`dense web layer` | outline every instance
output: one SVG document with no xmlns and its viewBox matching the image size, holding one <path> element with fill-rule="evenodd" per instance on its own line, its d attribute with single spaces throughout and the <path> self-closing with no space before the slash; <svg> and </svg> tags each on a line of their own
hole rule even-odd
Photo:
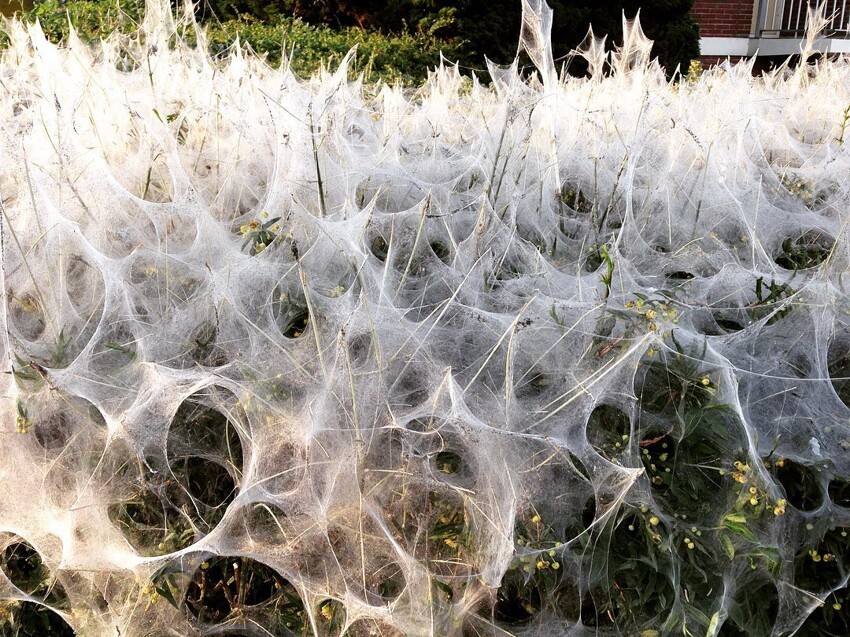
<svg viewBox="0 0 850 637">
<path fill-rule="evenodd" d="M 349 81 L 347 64 L 305 80 L 234 48 L 219 61 L 182 42 L 167 2 L 150 1 L 141 31 L 90 48 L 75 39 L 57 48 L 36 27 L 9 23 L 10 44 L 0 60 L 0 197 L 2 201 L 2 449 L 0 453 L 0 592 L 4 635 L 36 616 L 49 634 L 137 637 L 176 635 L 384 635 L 743 634 L 846 634 L 850 510 L 850 301 L 845 290 L 848 262 L 850 62 L 828 59 L 754 78 L 747 62 L 668 84 L 637 24 L 627 24 L 624 43 L 611 55 L 591 36 L 582 50 L 592 74 L 582 79 L 558 75 L 549 45 L 550 11 L 540 0 L 525 4 L 522 43 L 540 72 L 529 79 L 515 68 L 492 68 L 487 87 L 444 66 L 416 91 Z"/>
</svg>

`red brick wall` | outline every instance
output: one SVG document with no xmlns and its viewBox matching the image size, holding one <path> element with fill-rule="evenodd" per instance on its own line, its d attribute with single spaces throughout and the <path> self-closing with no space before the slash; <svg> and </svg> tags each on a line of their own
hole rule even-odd
<svg viewBox="0 0 850 637">
<path fill-rule="evenodd" d="M 701 37 L 749 37 L 753 11 L 754 0 L 697 0 L 691 14 L 699 24 Z"/>
<path fill-rule="evenodd" d="M 734 64 L 747 58 L 740 56 L 700 56 L 699 59 L 702 64 L 704 69 L 707 69 L 718 65 L 727 60 L 729 60 Z"/>
</svg>

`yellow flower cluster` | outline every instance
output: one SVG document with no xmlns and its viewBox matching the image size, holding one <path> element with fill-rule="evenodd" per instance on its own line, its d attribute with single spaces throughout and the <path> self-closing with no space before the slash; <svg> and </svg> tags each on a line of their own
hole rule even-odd
<svg viewBox="0 0 850 637">
<path fill-rule="evenodd" d="M 831 562 L 835 560 L 835 555 L 831 553 L 827 553 L 821 554 L 815 549 L 809 550 L 809 555 L 813 562 Z"/>
<path fill-rule="evenodd" d="M 747 486 L 739 498 L 739 508 L 748 505 L 758 507 L 754 512 L 757 518 L 765 510 L 771 510 L 775 516 L 783 516 L 786 512 L 787 500 L 783 498 L 777 499 L 771 508 L 769 494 L 765 491 L 750 483 L 751 469 L 747 463 L 737 460 L 733 464 L 735 470 L 731 474 L 733 479 L 738 483 Z M 785 461 L 781 458 L 774 462 L 777 467 L 783 466 Z M 724 475 L 725 471 L 721 469 L 719 474 Z M 766 467 L 770 466 L 770 462 L 765 462 Z"/>
<path fill-rule="evenodd" d="M 260 222 L 256 220 L 252 220 L 247 224 L 243 224 L 240 228 L 240 230 L 243 235 L 247 235 L 251 232 L 258 230 L 260 227 Z"/>
<path fill-rule="evenodd" d="M 560 569 L 561 565 L 557 560 L 557 553 L 555 549 L 559 546 L 558 542 L 551 538 L 551 529 L 544 524 L 540 515 L 536 513 L 528 520 L 535 528 L 527 528 L 528 537 L 521 536 L 516 539 L 517 546 L 527 547 L 533 551 L 519 557 L 515 564 L 530 574 L 537 570 L 543 570 L 550 569 L 555 572 Z"/>
<path fill-rule="evenodd" d="M 738 483 L 743 484 L 747 482 L 748 477 L 747 475 L 750 470 L 750 468 L 747 464 L 740 461 L 735 461 L 734 466 L 736 470 L 732 474 L 733 479 Z"/>
<path fill-rule="evenodd" d="M 535 565 L 538 570 L 542 570 L 550 567 L 554 570 L 558 570 L 560 566 L 559 562 L 553 559 L 556 555 L 556 552 L 553 550 L 549 550 L 547 554 L 548 560 L 544 557 L 538 559 Z"/>
<path fill-rule="evenodd" d="M 17 433 L 24 434 L 28 433 L 30 428 L 32 424 L 26 417 L 19 415 L 16 418 L 16 429 Z"/>
<path fill-rule="evenodd" d="M 25 434 L 29 432 L 30 427 L 32 426 L 32 422 L 29 420 L 27 412 L 22 402 L 18 400 L 17 404 L 16 431 L 21 434 Z"/>
<path fill-rule="evenodd" d="M 279 217 L 265 222 L 255 219 L 240 226 L 240 233 L 247 238 L 244 246 L 252 243 L 252 254 L 256 255 L 263 251 L 276 237 L 280 230 L 280 224 L 274 223 Z M 263 212 L 260 217 L 264 220 L 268 218 L 268 212 Z"/>
<path fill-rule="evenodd" d="M 634 310 L 648 321 L 648 328 L 652 331 L 658 331 L 662 328 L 664 324 L 670 323 L 674 324 L 678 323 L 678 310 L 668 303 L 657 300 L 644 301 L 641 297 L 634 301 L 629 301 L 624 304 L 625 308 Z"/>
</svg>

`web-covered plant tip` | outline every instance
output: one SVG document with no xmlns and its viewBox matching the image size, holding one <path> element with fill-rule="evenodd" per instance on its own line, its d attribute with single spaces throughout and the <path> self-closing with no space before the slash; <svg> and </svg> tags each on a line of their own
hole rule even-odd
<svg viewBox="0 0 850 637">
<path fill-rule="evenodd" d="M 850 71 L 846 58 L 806 63 L 815 45 L 813 30 L 799 64 L 755 79 L 748 64 L 727 65 L 667 82 L 636 22 L 611 54 L 592 37 L 581 50 L 591 74 L 581 79 L 558 74 L 548 43 L 551 12 L 538 0 L 524 3 L 522 46 L 539 69 L 536 76 L 493 66 L 488 85 L 442 66 L 416 91 L 351 81 L 346 66 L 305 80 L 235 47 L 217 60 L 178 37 L 192 16 L 172 17 L 167 2 L 149 2 L 141 29 L 89 48 L 73 38 L 57 48 L 35 26 L 8 22 L 9 43 L 0 63 L 3 324 L 0 477 L 0 634 L 143 637 L 219 635 L 460 635 L 847 635 L 850 552 L 850 301 L 847 294 L 850 153 L 844 142 Z"/>
</svg>

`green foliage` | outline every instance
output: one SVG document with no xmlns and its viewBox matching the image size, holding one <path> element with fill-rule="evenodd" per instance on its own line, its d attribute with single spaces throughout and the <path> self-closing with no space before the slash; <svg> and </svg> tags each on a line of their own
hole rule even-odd
<svg viewBox="0 0 850 637">
<path fill-rule="evenodd" d="M 829 237 L 817 232 L 810 231 L 801 235 L 795 239 L 789 238 L 783 242 L 780 255 L 775 258 L 775 262 L 783 268 L 794 271 L 807 269 L 816 267 L 827 259 L 835 242 Z M 814 198 L 809 188 L 806 195 L 804 182 L 799 182 L 795 185 L 802 199 L 807 203 L 811 202 Z"/>
<path fill-rule="evenodd" d="M 267 219 L 267 213 L 263 213 L 263 220 L 253 220 L 241 227 L 240 231 L 246 238 L 242 248 L 243 250 L 250 245 L 250 252 L 253 256 L 261 252 L 275 240 L 280 229 L 277 223 L 281 217 L 275 217 L 271 219 Z"/>
<path fill-rule="evenodd" d="M 849 123 L 850 123 L 850 104 L 844 110 L 842 114 L 842 119 L 840 125 L 840 133 L 837 140 L 839 145 L 843 145 L 844 141 L 845 134 Z"/>
<path fill-rule="evenodd" d="M 446 59 L 483 72 L 485 56 L 498 63 L 512 62 L 520 29 L 520 4 L 514 0 L 453 0 L 404 0 L 388 3 L 365 0 L 279 0 L 267 3 L 256 0 L 210 0 L 198 4 L 196 14 L 207 32 L 212 54 L 224 53 L 238 35 L 241 42 L 267 57 L 270 64 L 278 65 L 284 54 L 295 53 L 290 61 L 294 73 L 307 76 L 322 65 L 337 62 L 355 45 L 359 48 L 354 73 L 364 72 L 366 80 L 420 82 L 444 55 Z M 555 57 L 562 60 L 583 41 L 591 22 L 597 35 L 608 35 L 609 46 L 622 38 L 622 16 L 632 19 L 641 8 L 641 21 L 647 36 L 655 40 L 653 51 L 670 75 L 677 68 L 687 70 L 690 61 L 698 56 L 698 27 L 689 14 L 693 0 L 656 0 L 648 2 L 599 3 L 551 0 L 554 11 L 553 46 Z M 69 20 L 84 40 L 97 41 L 117 28 L 129 33 L 135 30 L 143 13 L 144 0 L 87 0 L 65 3 L 60 0 L 43 0 L 22 15 L 26 21 L 38 19 L 50 41 L 67 39 Z M 579 75 L 585 71 L 582 60 L 576 60 L 568 70 Z M 186 32 L 187 39 L 194 40 L 194 34 Z"/>
<path fill-rule="evenodd" d="M 461 64 L 480 69 L 484 67 L 484 56 L 498 63 L 510 63 L 515 56 L 521 18 L 520 3 L 515 0 L 401 0 L 390 4 L 373 0 L 332 0 L 326 1 L 288 0 L 277 5 L 295 5 L 293 9 L 306 20 L 371 26 L 387 32 L 437 31 L 443 38 L 462 45 L 459 51 Z M 555 13 L 552 33 L 555 58 L 564 58 L 584 40 L 590 23 L 597 35 L 608 35 L 608 46 L 622 39 L 622 14 L 632 20 L 640 8 L 642 25 L 647 35 L 656 42 L 653 51 L 670 75 L 678 67 L 686 71 L 691 60 L 699 55 L 699 27 L 689 14 L 694 0 L 632 0 L 602 3 L 585 0 L 548 0 Z M 579 62 L 572 71 L 581 74 L 584 70 Z"/>
<path fill-rule="evenodd" d="M 789 285 L 771 280 L 769 284 L 765 283 L 763 276 L 756 279 L 755 293 L 758 300 L 751 305 L 750 316 L 755 321 L 769 316 L 766 324 L 770 325 L 775 323 L 791 311 L 790 299 L 795 292 Z"/>
<path fill-rule="evenodd" d="M 283 18 L 276 22 L 267 24 L 252 20 L 234 20 L 219 24 L 207 23 L 210 50 L 213 54 L 224 52 L 238 34 L 240 41 L 259 53 L 266 54 L 269 64 L 279 64 L 283 55 L 291 53 L 290 66 L 297 75 L 308 76 L 322 66 L 338 63 L 353 46 L 358 47 L 353 69 L 354 74 L 363 73 L 367 82 L 382 80 L 386 82 L 401 81 L 408 84 L 423 80 L 429 69 L 439 64 L 441 50 L 451 55 L 452 45 L 429 34 L 404 34 L 389 36 L 377 32 L 350 27 L 339 30 L 307 24 L 299 19 Z"/>
<path fill-rule="evenodd" d="M 84 0 L 67 3 L 56 0 L 44 0 L 36 3 L 33 9 L 22 14 L 22 19 L 26 21 L 38 20 L 46 36 L 52 41 L 59 41 L 67 38 L 69 31 L 69 21 L 74 26 L 82 40 L 95 41 L 104 38 L 117 29 L 127 32 L 134 32 L 143 14 L 144 0 L 120 0 L 116 2 L 108 2 L 101 0 Z"/>
<path fill-rule="evenodd" d="M 255 7 L 256 15 L 224 11 L 225 22 L 210 18 L 203 22 L 211 54 L 218 55 L 226 53 L 237 37 L 242 44 L 265 56 L 269 64 L 278 65 L 286 55 L 291 68 L 297 75 L 308 76 L 321 67 L 338 63 L 353 46 L 358 48 L 351 75 L 363 73 L 366 81 L 402 82 L 408 84 L 420 82 L 425 78 L 429 69 L 439 64 L 441 50 L 448 58 L 457 57 L 459 49 L 455 41 L 441 38 L 434 27 L 388 35 L 376 31 L 350 27 L 335 29 L 322 25 L 311 25 L 294 16 L 272 12 L 273 4 L 264 10 Z M 64 41 L 69 36 L 69 21 L 84 41 L 95 42 L 117 29 L 127 33 L 135 32 L 143 12 L 144 0 L 121 0 L 117 3 L 105 0 L 94 0 L 66 3 L 56 0 L 45 0 L 21 15 L 25 21 L 39 21 L 48 39 L 54 42 Z M 194 31 L 187 29 L 183 34 L 190 43 L 196 42 Z M 442 21 L 449 20 L 449 16 L 444 14 Z"/>
</svg>

